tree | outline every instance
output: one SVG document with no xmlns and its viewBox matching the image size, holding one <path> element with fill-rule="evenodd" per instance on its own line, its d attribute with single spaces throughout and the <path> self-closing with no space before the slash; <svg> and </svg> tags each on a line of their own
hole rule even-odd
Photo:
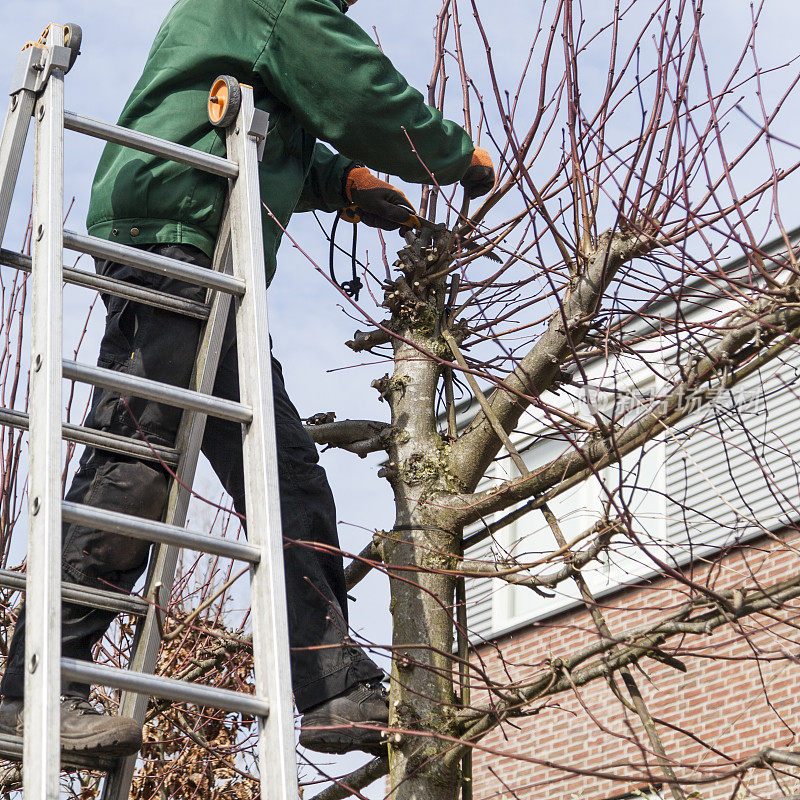
<svg viewBox="0 0 800 800">
<path fill-rule="evenodd" d="M 436 18 L 434 64 L 427 99 L 444 109 L 454 74 L 466 129 L 495 155 L 500 166 L 497 187 L 475 210 L 457 200 L 457 190 L 437 186 L 422 193 L 420 215 L 438 223 L 408 234 L 392 271 L 391 244 L 383 244 L 384 278 L 376 278 L 369 264 L 362 275 L 379 308 L 341 296 L 368 326 L 348 343 L 354 351 L 392 360 L 392 370 L 372 384 L 389 408 L 390 422 L 323 421 L 310 427 L 317 441 L 357 453 L 387 452 L 381 475 L 392 486 L 396 517 L 347 568 L 351 588 L 371 569 L 383 570 L 390 580 L 393 618 L 391 704 L 388 759 L 376 759 L 322 792 L 325 800 L 348 796 L 388 774 L 391 798 L 453 800 L 460 794 L 472 751 L 502 723 L 536 715 L 548 701 L 579 686 L 607 680 L 637 718 L 646 744 L 640 762 L 616 771 L 619 780 L 658 778 L 680 800 L 696 776 L 689 762 L 663 748 L 661 718 L 645 701 L 635 670 L 654 658 L 679 666 L 692 664 L 691 639 L 724 627 L 747 639 L 741 620 L 767 611 L 787 617 L 800 589 L 798 576 L 719 590 L 673 566 L 640 526 L 625 490 L 632 480 L 623 463 L 706 405 L 715 414 L 713 400 L 792 350 L 800 323 L 796 252 L 781 213 L 782 186 L 800 166 L 793 145 L 772 133 L 798 81 L 789 68 L 794 53 L 763 67 L 756 34 L 765 3 L 754 5 L 747 29 L 731 48 L 725 69 L 709 61 L 705 40 L 723 12 L 696 0 L 648 0 L 587 9 L 574 0 L 543 0 L 527 57 L 511 90 L 500 79 L 483 11 L 475 0 L 443 0 Z M 532 666 L 522 683 L 486 670 L 480 657 L 470 654 L 464 579 L 485 576 L 543 593 L 575 580 L 598 635 L 592 646 L 564 652 L 545 666 Z M 675 585 L 675 607 L 626 630 L 613 630 L 580 571 L 629 548 Z M 498 549 L 496 557 L 472 558 L 466 549 L 496 535 L 513 522 L 529 525 L 536 514 L 544 516 L 558 547 L 528 559 Z M 599 387 L 610 399 L 580 415 L 567 408 L 569 399 L 595 389 L 586 366 L 599 360 L 616 376 L 632 361 L 651 372 L 657 391 L 631 400 L 624 382 Z M 590 479 L 598 484 L 604 508 L 580 536 L 568 542 L 553 500 Z M 514 441 L 533 418 L 563 445 L 556 457 L 532 470 Z M 718 781 L 766 764 L 795 763 L 796 757 L 765 742 L 756 753 L 715 773 Z M 780 256 L 763 247 L 776 234 L 784 239 Z M 631 315 L 651 323 L 648 332 L 627 324 Z M 242 640 L 237 625 L 226 625 L 225 637 Z M 656 301 L 670 300 L 670 311 L 651 312 Z M 460 386 L 476 402 L 457 405 Z M 744 267 L 725 269 L 736 254 L 744 257 Z M 718 296 L 728 303 L 723 314 L 714 313 Z"/>
<path fill-rule="evenodd" d="M 544 2 L 518 86 L 508 92 L 497 77 L 492 48 L 477 2 L 444 1 L 438 15 L 429 102 L 443 108 L 450 71 L 460 84 L 466 128 L 501 155 L 498 188 L 469 216 L 447 188 L 423 193 L 421 213 L 445 224 L 407 236 L 394 272 L 381 282 L 386 318 L 357 334 L 349 346 L 360 352 L 390 346 L 394 371 L 373 384 L 392 412 L 384 476 L 393 487 L 396 519 L 350 566 L 352 583 L 371 566 L 385 570 L 391 581 L 394 628 L 389 762 L 371 765 L 343 782 L 356 789 L 388 769 L 392 798 L 455 798 L 461 789 L 461 763 L 484 736 L 506 720 L 535 714 L 545 699 L 570 690 L 575 681 L 619 680 L 620 700 L 635 710 L 654 758 L 640 773 L 658 772 L 677 800 L 685 796 L 686 764 L 665 755 L 659 730 L 631 668 L 675 637 L 707 632 L 736 621 L 800 594 L 797 579 L 750 587 L 745 599 L 692 580 L 661 558 L 625 500 L 625 469 L 607 470 L 767 364 L 796 343 L 795 249 L 781 217 L 780 186 L 798 167 L 794 148 L 771 133 L 798 79 L 762 68 L 755 34 L 764 3 L 757 6 L 725 75 L 708 60 L 705 40 L 715 14 L 701 2 L 616 3 L 592 11 L 571 0 Z M 541 591 L 575 579 L 601 642 L 584 651 L 557 654 L 572 671 L 569 678 L 549 666 L 533 671 L 523 685 L 484 672 L 479 658 L 465 662 L 466 615 L 460 581 L 470 575 L 490 576 Z M 580 570 L 624 546 L 633 543 L 658 572 L 692 589 L 692 599 L 635 631 L 611 631 Z M 612 373 L 633 360 L 656 378 L 657 393 L 630 403 L 620 386 L 604 387 L 611 400 L 583 417 L 566 411 L 564 398 L 590 388 L 585 365 L 599 357 Z M 559 546 L 530 564 L 506 552 L 496 559 L 469 560 L 463 544 L 474 544 L 535 513 L 543 514 Z M 566 542 L 551 502 L 579 481 L 598 480 L 606 508 L 577 542 Z M 532 471 L 514 445 L 514 431 L 533 418 L 565 445 L 556 458 Z M 458 421 L 452 395 L 457 376 L 468 385 L 476 413 Z M 485 49 L 466 53 L 461 32 L 468 24 L 476 28 Z M 781 257 L 763 251 L 770 234 L 784 237 Z M 654 300 L 673 300 L 672 316 L 649 314 Z M 466 702 L 461 682 L 467 676 L 483 702 Z M 717 292 L 732 302 L 723 315 L 711 315 Z M 651 322 L 647 333 L 624 324 L 631 314 Z M 745 255 L 745 269 L 725 271 L 734 254 Z M 706 318 L 689 319 L 688 306 L 708 306 Z M 338 786 L 325 792 L 326 799 L 345 795 Z M 521 110 L 532 97 L 531 116 Z M 542 563 L 558 567 L 543 575 Z"/>
</svg>

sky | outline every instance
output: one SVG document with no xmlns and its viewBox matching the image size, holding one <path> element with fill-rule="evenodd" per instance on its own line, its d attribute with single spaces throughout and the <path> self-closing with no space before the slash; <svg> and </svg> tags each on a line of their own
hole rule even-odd
<svg viewBox="0 0 800 800">
<path fill-rule="evenodd" d="M 387 409 L 369 383 L 389 369 L 389 365 L 362 366 L 363 360 L 343 345 L 362 324 L 347 317 L 339 297 L 302 255 L 285 243 L 279 257 L 278 274 L 268 294 L 276 356 L 283 362 L 288 390 L 303 417 L 334 410 L 339 418 L 388 419 Z M 17 51 L 28 39 L 35 39 L 48 21 L 76 22 L 84 28 L 83 52 L 66 81 L 66 106 L 72 111 L 114 122 L 142 69 L 151 41 L 172 0 L 4 0 L 8 6 L 0 33 L 0 87 L 9 83 Z M 374 529 L 392 526 L 393 510 L 389 486 L 376 475 L 380 459 L 377 455 L 363 460 L 349 454 L 326 452 L 321 456 L 336 496 L 342 545 L 346 551 L 358 552 L 367 544 Z M 430 76 L 433 19 L 440 6 L 439 0 L 392 3 L 362 0 L 350 12 L 367 31 L 376 30 L 382 47 L 412 84 L 423 90 Z M 534 0 L 478 0 L 491 42 L 501 86 L 513 91 L 538 19 L 539 3 Z M 93 173 L 102 147 L 95 141 L 67 133 L 65 178 L 67 201 L 75 198 L 67 226 L 82 231 Z M 387 584 L 383 576 L 373 575 L 357 588 L 351 610 L 352 624 L 366 639 L 386 643 L 391 639 Z M 768 58 L 786 60 L 797 55 L 796 31 L 800 28 L 800 4 L 793 0 L 766 0 L 766 12 L 759 34 Z M 746 22 L 750 3 L 710 0 L 705 7 L 715 21 L 707 30 L 710 61 L 725 60 L 733 36 Z M 312 215 L 296 216 L 288 230 L 319 264 L 327 265 L 327 242 Z M 30 156 L 28 152 L 4 246 L 13 249 L 21 244 L 30 197 Z M 74 349 L 90 296 L 70 290 L 65 302 L 65 353 Z M 101 314 L 94 312 L 81 360 L 93 361 L 102 326 Z M 367 233 L 362 235 L 361 257 L 368 249 L 372 263 L 379 261 L 378 239 Z M 202 492 L 216 498 L 220 490 L 206 467 L 198 478 Z M 468 52 L 478 53 L 482 46 L 469 19 L 465 20 L 465 41 Z M 791 107 L 784 113 L 781 131 L 788 133 L 798 130 L 798 112 Z M 605 79 L 601 67 L 584 75 L 584 80 L 601 82 Z M 591 14 L 603 14 L 612 2 L 589 5 Z M 456 89 L 450 109 L 455 119 L 460 106 Z M 403 242 L 390 234 L 390 251 Z M 420 195 L 409 186 L 409 196 L 415 201 Z M 533 96 L 523 98 L 532 108 Z M 80 265 L 91 270 L 87 260 Z"/>
<path fill-rule="evenodd" d="M 388 410 L 369 383 L 389 368 L 361 367 L 362 359 L 343 345 L 363 323 L 354 322 L 344 313 L 339 295 L 287 241 L 280 252 L 278 273 L 268 295 L 276 356 L 282 361 L 289 393 L 304 418 L 320 411 L 335 411 L 338 418 L 388 419 Z M 48 21 L 76 22 L 83 27 L 82 53 L 66 80 L 66 109 L 103 120 L 115 121 L 140 73 L 156 30 L 172 4 L 171 0 L 26 0 L 5 16 L 0 38 L 0 86 L 9 85 L 17 53 L 24 42 L 36 38 Z M 342 547 L 357 553 L 369 542 L 373 528 L 391 526 L 393 510 L 388 484 L 376 477 L 380 457 L 364 459 L 330 450 L 322 455 L 337 501 Z M 433 0 L 417 3 L 419 24 L 409 25 L 408 7 L 363 0 L 350 11 L 366 30 L 376 27 L 383 48 L 412 84 L 423 90 L 430 76 L 432 29 L 437 3 Z M 98 141 L 67 132 L 65 143 L 65 205 L 74 200 L 66 226 L 82 232 L 93 174 L 102 146 Z M 372 577 L 363 582 L 351 611 L 354 625 L 369 639 L 388 642 L 388 594 L 384 580 Z M 31 148 L 28 149 L 3 247 L 14 249 L 20 247 L 29 209 Z M 319 263 L 327 268 L 327 242 L 312 215 L 295 216 L 288 230 Z M 65 354 L 73 351 L 92 295 L 86 292 L 68 288 L 65 300 Z M 102 330 L 102 313 L 97 305 L 79 358 L 91 362 Z M 506 7 L 528 30 L 535 23 L 527 3 L 514 0 Z M 370 232 L 361 232 L 361 256 L 377 253 L 379 242 Z M 201 487 L 213 498 L 220 489 L 207 469 L 199 477 Z M 390 233 L 390 247 L 398 249 L 403 243 L 400 237 Z M 343 278 L 350 266 L 346 258 L 340 268 Z M 520 46 L 508 63 L 519 63 Z M 76 255 L 67 252 L 64 263 L 72 264 Z M 349 234 L 340 228 L 341 241 L 349 243 Z M 93 269 L 86 256 L 78 266 Z M 410 186 L 408 195 L 415 199 L 420 195 Z M 333 219 L 320 217 L 328 230 Z M 488 16 L 490 26 L 500 21 Z"/>
</svg>

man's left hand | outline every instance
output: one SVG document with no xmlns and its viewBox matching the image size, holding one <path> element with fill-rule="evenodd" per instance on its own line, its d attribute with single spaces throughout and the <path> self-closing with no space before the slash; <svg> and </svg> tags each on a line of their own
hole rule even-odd
<svg viewBox="0 0 800 800">
<path fill-rule="evenodd" d="M 361 220 L 369 226 L 386 230 L 394 230 L 409 226 L 414 208 L 403 192 L 387 182 L 381 180 L 372 174 L 366 167 L 356 166 L 351 169 L 345 180 L 345 193 L 348 200 L 356 206 Z"/>
</svg>

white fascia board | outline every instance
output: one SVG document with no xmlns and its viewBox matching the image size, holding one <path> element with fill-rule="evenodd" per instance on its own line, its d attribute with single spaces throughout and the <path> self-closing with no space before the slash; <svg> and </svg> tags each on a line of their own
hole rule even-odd
<svg viewBox="0 0 800 800">
<path fill-rule="evenodd" d="M 582 599 L 569 599 L 556 608 L 521 616 L 517 619 L 511 619 L 504 627 L 492 628 L 486 637 L 476 637 L 471 646 L 476 647 L 528 627 L 537 622 L 563 614 L 585 606 Z M 620 582 L 601 590 L 592 592 L 596 600 L 604 599 L 617 593 L 635 589 L 649 580 L 665 578 L 656 568 L 636 576 L 630 583 Z M 692 561 L 696 562 L 719 551 L 723 542 L 709 542 L 692 549 L 675 558 L 673 566 L 680 568 L 688 566 Z M 763 537 L 780 533 L 786 526 L 780 525 L 773 530 L 757 530 L 742 536 L 736 542 L 737 546 L 744 545 Z"/>
</svg>

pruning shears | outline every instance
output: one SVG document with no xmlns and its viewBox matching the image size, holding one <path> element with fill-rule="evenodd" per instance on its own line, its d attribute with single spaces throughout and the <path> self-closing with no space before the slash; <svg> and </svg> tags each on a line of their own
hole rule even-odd
<svg viewBox="0 0 800 800">
<path fill-rule="evenodd" d="M 409 219 L 407 223 L 402 226 L 402 228 L 418 230 L 418 231 L 427 230 L 432 230 L 436 227 L 434 223 L 413 213 L 409 213 Z M 357 205 L 352 205 L 345 208 L 340 211 L 340 217 L 344 220 L 353 224 L 360 222 L 361 218 Z"/>
</svg>

